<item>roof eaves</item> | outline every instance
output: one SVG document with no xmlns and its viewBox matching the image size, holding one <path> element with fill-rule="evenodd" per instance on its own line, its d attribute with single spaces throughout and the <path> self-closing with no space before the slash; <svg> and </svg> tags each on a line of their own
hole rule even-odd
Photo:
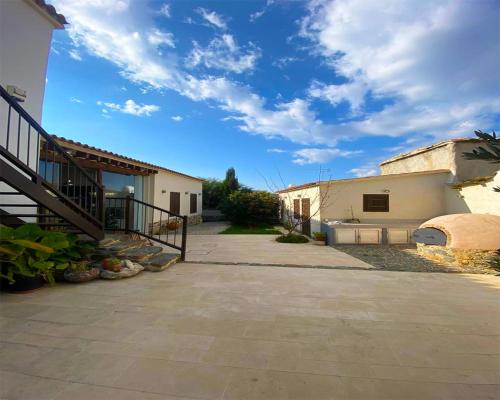
<svg viewBox="0 0 500 400">
<path fill-rule="evenodd" d="M 122 155 L 106 150 L 92 146 L 86 144 L 62 137 L 51 135 L 59 144 L 65 143 L 70 144 L 77 147 L 102 153 L 127 161 L 135 163 L 148 168 L 160 170 L 176 175 L 202 182 L 204 179 L 185 174 L 180 172 L 156 165 Z"/>
<path fill-rule="evenodd" d="M 47 4 L 45 0 L 30 0 L 30 3 L 35 5 L 39 10 L 49 18 L 56 28 L 60 29 L 64 29 L 64 25 L 68 24 L 68 23 L 64 15 L 57 12 L 56 8 L 53 5 Z"/>
<path fill-rule="evenodd" d="M 454 138 L 456 139 L 451 139 L 435 143 L 431 145 L 418 148 L 405 153 L 400 154 L 386 160 L 381 163 L 380 162 L 380 166 L 387 164 L 407 158 L 429 151 L 433 150 L 437 148 L 445 146 L 451 143 L 474 142 L 479 142 L 479 139 L 471 138 Z"/>
</svg>

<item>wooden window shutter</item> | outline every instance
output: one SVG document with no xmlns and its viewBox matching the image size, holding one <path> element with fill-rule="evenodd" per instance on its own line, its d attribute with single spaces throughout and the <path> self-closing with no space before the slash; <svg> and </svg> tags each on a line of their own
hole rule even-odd
<svg viewBox="0 0 500 400">
<path fill-rule="evenodd" d="M 389 194 L 363 194 L 363 212 L 389 212 Z"/>
<path fill-rule="evenodd" d="M 195 194 L 190 194 L 190 213 L 197 213 L 197 195 Z"/>
<path fill-rule="evenodd" d="M 171 212 L 176 214 L 180 214 L 180 192 L 170 192 L 170 210 Z"/>
<path fill-rule="evenodd" d="M 294 218 L 296 219 L 300 219 L 300 199 L 294 199 L 293 202 L 293 208 Z"/>
</svg>

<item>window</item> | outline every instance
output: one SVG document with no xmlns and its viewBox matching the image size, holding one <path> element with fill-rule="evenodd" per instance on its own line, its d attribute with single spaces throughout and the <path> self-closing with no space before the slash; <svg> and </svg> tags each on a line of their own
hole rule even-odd
<svg viewBox="0 0 500 400">
<path fill-rule="evenodd" d="M 190 194 L 190 213 L 197 213 L 197 195 L 195 194 Z"/>
<path fill-rule="evenodd" d="M 363 212 L 389 212 L 389 194 L 363 194 Z"/>
<path fill-rule="evenodd" d="M 180 214 L 180 192 L 170 192 L 170 211 L 175 214 Z"/>
</svg>

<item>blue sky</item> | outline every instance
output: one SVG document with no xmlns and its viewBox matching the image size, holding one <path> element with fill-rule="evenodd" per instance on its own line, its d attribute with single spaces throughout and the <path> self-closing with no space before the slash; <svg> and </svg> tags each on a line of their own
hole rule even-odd
<svg viewBox="0 0 500 400">
<path fill-rule="evenodd" d="M 257 188 L 266 188 L 265 177 L 279 186 L 316 180 L 321 172 L 323 178 L 340 178 L 376 174 L 378 163 L 391 156 L 418 146 L 453 137 L 471 136 L 474 129 L 490 130 L 498 126 L 500 107 L 498 62 L 500 55 L 498 43 L 500 8 L 498 1 L 437 0 L 416 2 L 411 0 L 212 1 L 52 0 L 57 9 L 71 22 L 65 31 L 55 31 L 48 66 L 43 125 L 49 132 L 190 174 L 203 177 L 222 177 L 227 167 L 236 167 L 240 181 Z"/>
</svg>

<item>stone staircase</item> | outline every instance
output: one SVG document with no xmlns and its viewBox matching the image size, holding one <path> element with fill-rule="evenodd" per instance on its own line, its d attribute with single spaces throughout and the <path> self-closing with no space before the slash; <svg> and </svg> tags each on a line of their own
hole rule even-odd
<svg viewBox="0 0 500 400">
<path fill-rule="evenodd" d="M 159 246 L 152 245 L 150 241 L 139 237 L 135 235 L 125 234 L 115 234 L 111 235 L 106 235 L 105 239 L 99 242 L 99 246 L 95 255 L 95 259 L 101 259 L 111 257 L 130 260 L 141 265 L 147 270 L 154 272 L 159 272 L 164 270 L 177 263 L 180 259 L 180 254 L 164 252 L 164 248 Z"/>
</svg>

